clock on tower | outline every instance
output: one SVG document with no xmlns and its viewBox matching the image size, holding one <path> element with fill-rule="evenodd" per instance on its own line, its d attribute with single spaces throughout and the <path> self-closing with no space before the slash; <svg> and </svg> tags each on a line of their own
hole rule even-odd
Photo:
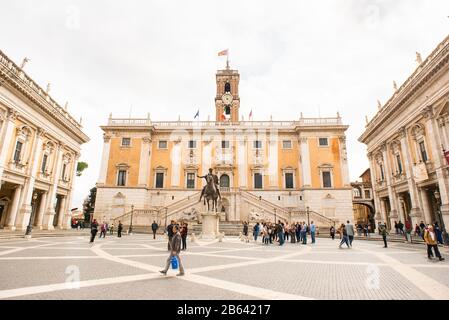
<svg viewBox="0 0 449 320">
<path fill-rule="evenodd" d="M 216 76 L 216 87 L 217 89 L 215 101 L 216 109 L 216 121 L 220 122 L 223 121 L 239 122 L 239 113 L 240 101 L 238 88 L 240 75 L 237 70 L 232 70 L 227 68 L 224 70 L 218 70 Z"/>
</svg>

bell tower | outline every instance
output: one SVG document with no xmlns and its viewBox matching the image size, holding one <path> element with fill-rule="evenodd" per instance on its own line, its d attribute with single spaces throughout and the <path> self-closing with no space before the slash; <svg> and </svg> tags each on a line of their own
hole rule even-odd
<svg viewBox="0 0 449 320">
<path fill-rule="evenodd" d="M 216 86 L 217 90 L 215 99 L 216 111 L 216 122 L 239 122 L 239 109 L 240 105 L 239 90 L 239 82 L 240 76 L 237 70 L 231 70 L 228 62 L 225 70 L 218 70 L 216 76 Z"/>
</svg>

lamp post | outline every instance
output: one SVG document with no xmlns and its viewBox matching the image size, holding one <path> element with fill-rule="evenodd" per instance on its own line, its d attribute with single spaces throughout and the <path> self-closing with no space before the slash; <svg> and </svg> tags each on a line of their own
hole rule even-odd
<svg viewBox="0 0 449 320">
<path fill-rule="evenodd" d="M 276 212 L 277 214 L 276 208 L 274 208 L 274 213 L 275 221 L 275 225 L 277 222 L 277 217 Z"/>
<path fill-rule="evenodd" d="M 440 227 L 442 232 L 443 240 L 444 245 L 449 246 L 449 236 L 446 230 L 444 221 L 441 209 L 441 196 L 438 190 L 437 189 L 434 193 L 435 198 L 437 202 L 438 208 L 437 213 L 438 211 L 438 215 L 440 222 Z"/>
<path fill-rule="evenodd" d="M 25 237 L 27 238 L 31 238 L 31 235 L 33 227 L 34 220 L 35 214 L 36 201 L 38 197 L 38 194 L 35 192 L 32 197 L 32 202 L 31 204 L 32 208 L 29 223 L 26 230 Z"/>
<path fill-rule="evenodd" d="M 308 222 L 308 225 L 310 225 L 310 216 L 309 218 L 310 213 L 309 212 L 310 209 L 307 205 L 306 209 Z"/>
<path fill-rule="evenodd" d="M 132 234 L 132 230 L 133 216 L 134 205 L 131 205 L 131 217 L 130 224 L 128 232 L 128 234 Z"/>
<path fill-rule="evenodd" d="M 165 228 L 167 228 L 167 222 L 168 212 L 168 208 L 165 208 Z"/>
</svg>

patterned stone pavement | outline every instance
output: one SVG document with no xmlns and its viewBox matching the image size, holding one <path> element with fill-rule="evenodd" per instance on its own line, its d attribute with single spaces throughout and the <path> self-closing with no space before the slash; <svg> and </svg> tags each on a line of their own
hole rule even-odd
<svg viewBox="0 0 449 320">
<path fill-rule="evenodd" d="M 167 277 L 158 274 L 167 259 L 166 240 L 161 237 L 155 240 L 147 235 L 134 235 L 120 238 L 110 236 L 105 239 L 96 239 L 95 245 L 89 245 L 87 236 L 75 236 L 56 238 L 41 238 L 29 240 L 15 239 L 0 241 L 0 299 L 169 299 L 173 300 L 216 299 L 228 300 L 289 299 L 296 300 L 307 299 L 370 300 L 449 299 L 449 262 L 428 261 L 424 246 L 392 243 L 388 249 L 384 249 L 381 242 L 355 241 L 352 249 L 338 249 L 338 240 L 320 239 L 313 245 L 287 244 L 282 247 L 275 245 L 265 246 L 259 242 L 244 243 L 235 238 L 225 238 L 224 242 L 208 242 L 188 243 L 189 249 L 181 255 L 186 271 L 186 277 L 175 277 L 176 271 L 170 270 Z M 442 253 L 449 259 L 449 254 L 445 248 Z"/>
</svg>

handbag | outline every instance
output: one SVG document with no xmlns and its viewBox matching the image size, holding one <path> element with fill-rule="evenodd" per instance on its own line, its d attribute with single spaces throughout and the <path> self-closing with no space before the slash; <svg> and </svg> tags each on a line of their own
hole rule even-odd
<svg viewBox="0 0 449 320">
<path fill-rule="evenodd" d="M 171 265 L 172 269 L 176 270 L 177 268 L 178 270 L 178 261 L 176 257 L 174 255 L 171 259 Z"/>
</svg>

